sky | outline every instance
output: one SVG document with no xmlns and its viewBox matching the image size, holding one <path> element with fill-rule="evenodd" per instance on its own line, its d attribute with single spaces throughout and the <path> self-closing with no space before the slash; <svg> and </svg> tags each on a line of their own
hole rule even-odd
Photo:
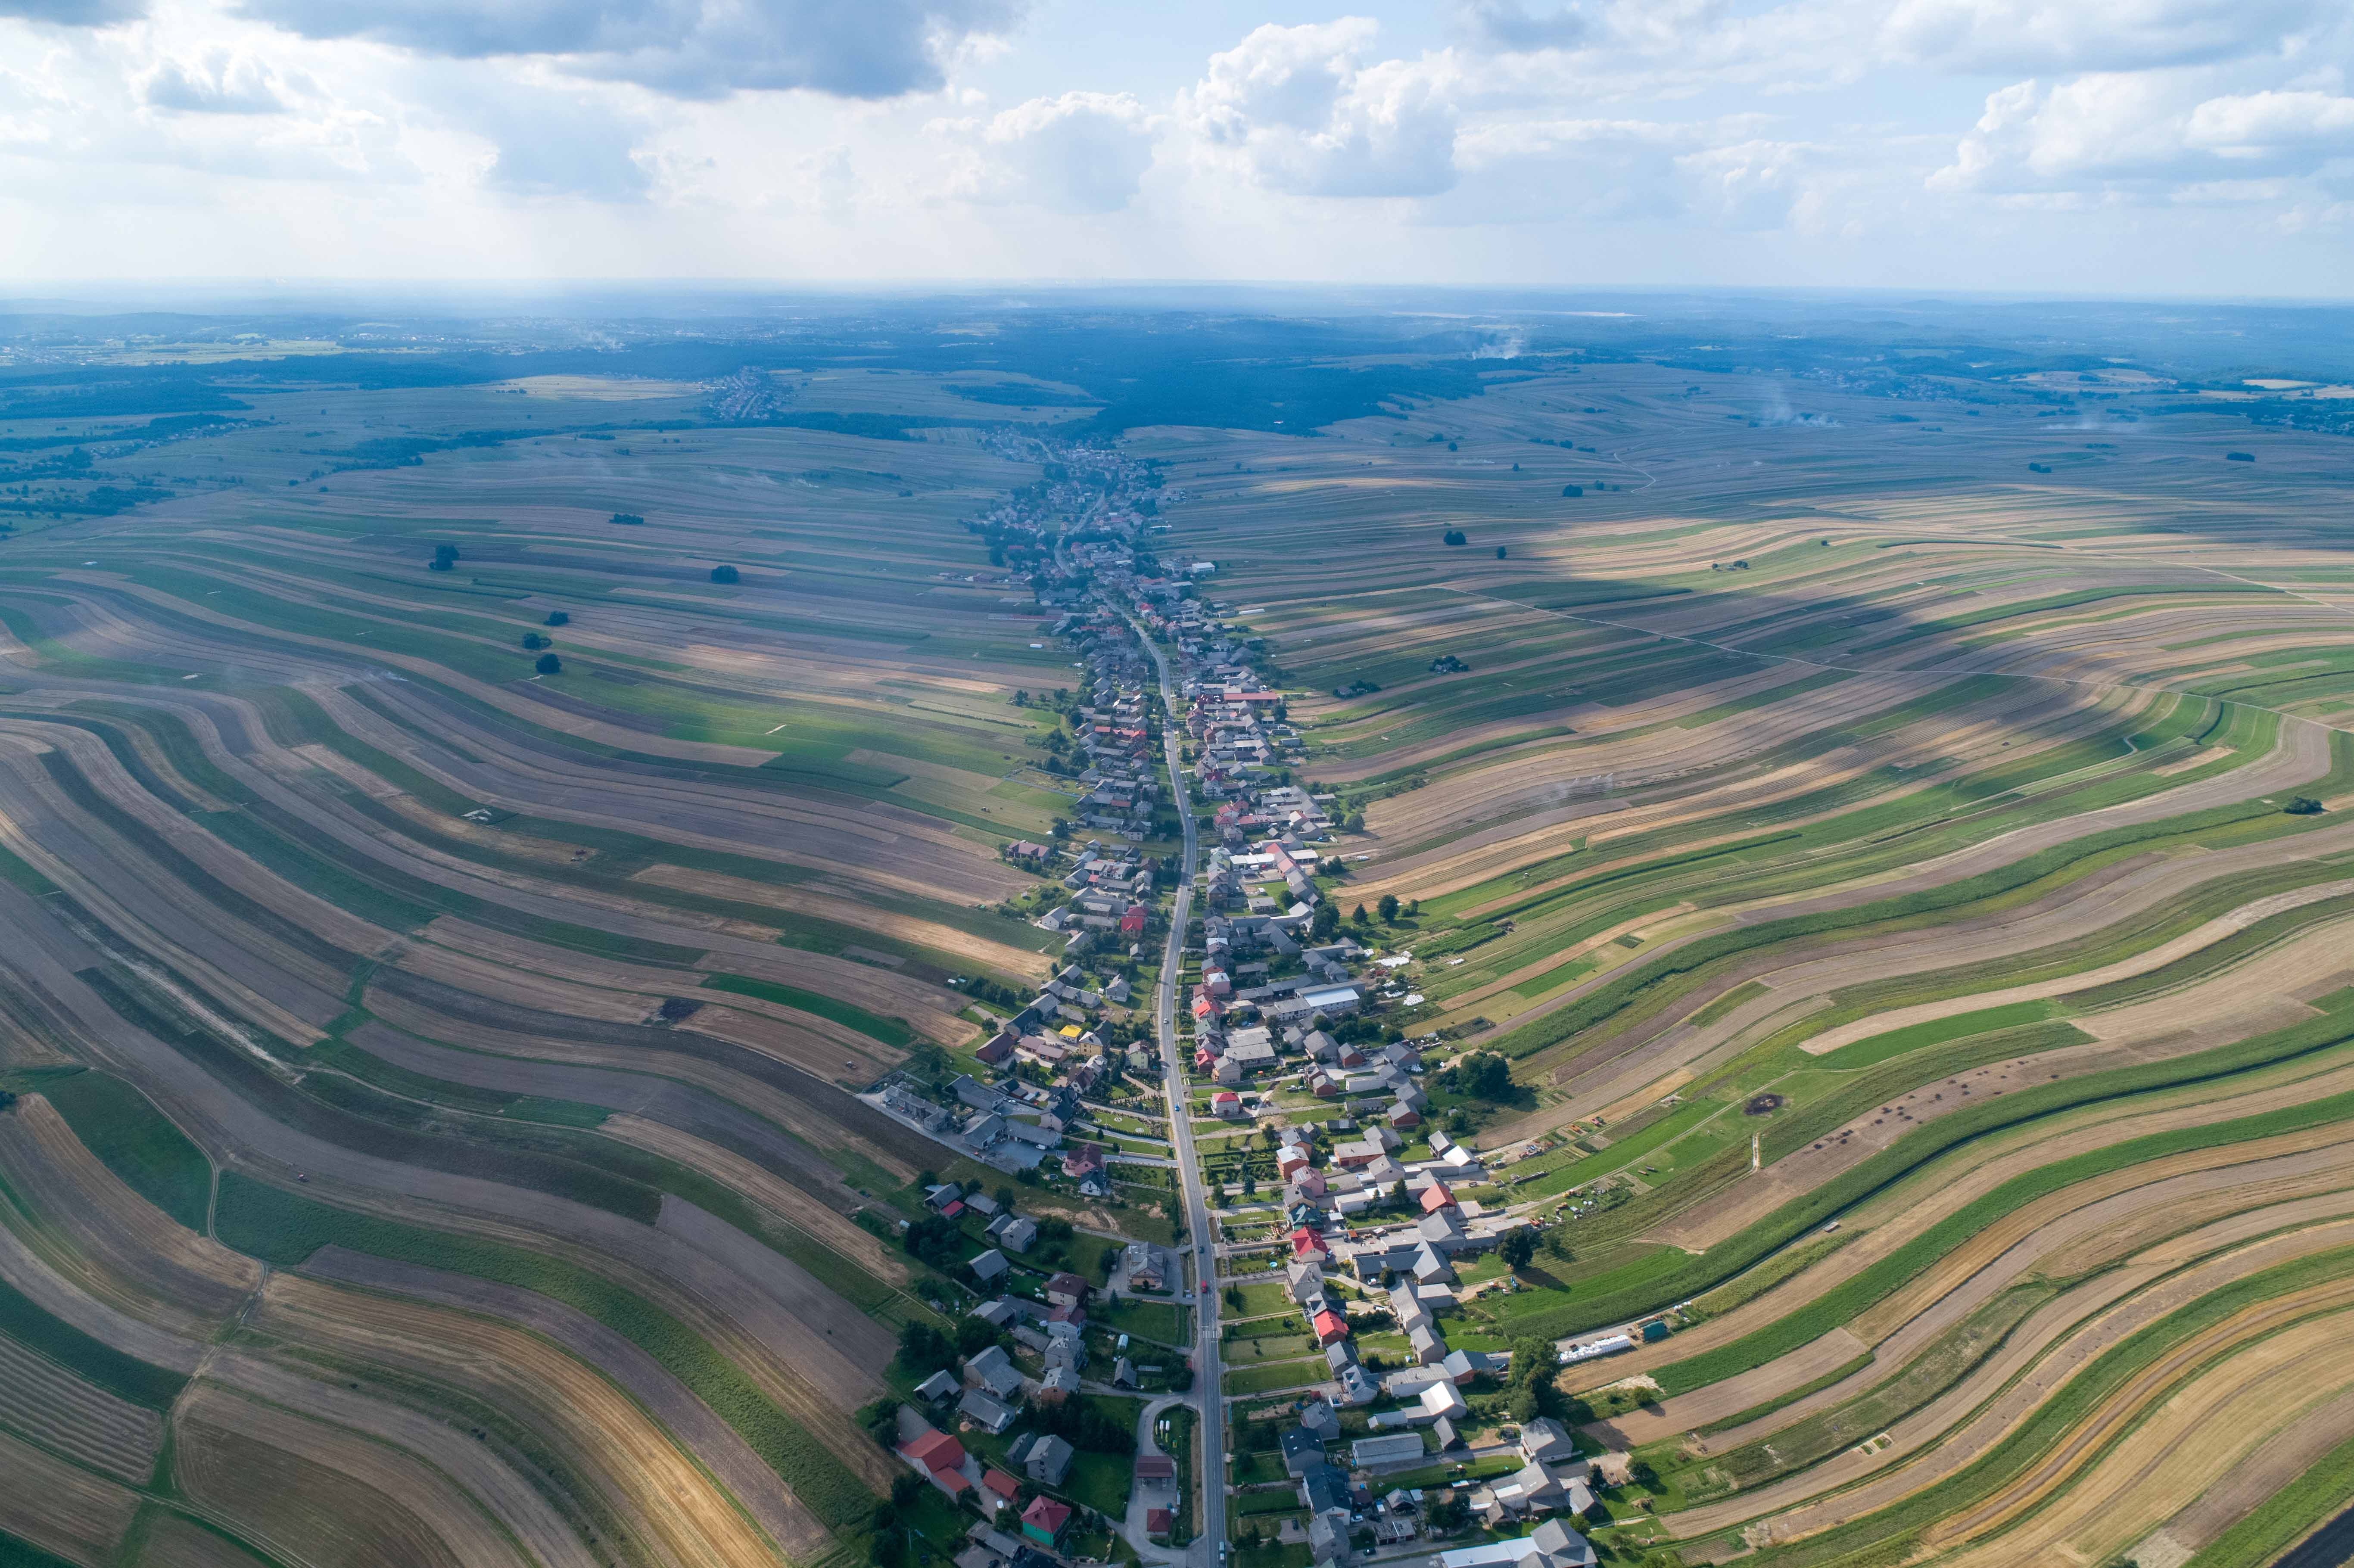
<svg viewBox="0 0 2354 1568">
<path fill-rule="evenodd" d="M 1528 286 L 1764 286 L 2345 299 L 2354 284 L 2354 0 L 0 0 L 0 275 L 12 293 L 129 281 L 730 280 L 790 284 L 984 280 L 1327 281 Z"/>
</svg>

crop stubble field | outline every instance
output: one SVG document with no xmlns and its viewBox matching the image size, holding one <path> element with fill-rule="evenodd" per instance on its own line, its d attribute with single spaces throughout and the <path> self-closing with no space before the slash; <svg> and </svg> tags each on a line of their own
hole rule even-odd
<svg viewBox="0 0 2354 1568">
<path fill-rule="evenodd" d="M 586 376 L 481 387 L 249 389 L 256 424 L 206 443 L 248 482 L 10 540 L 0 560 L 0 1531 L 73 1562 L 814 1563 L 853 1547 L 895 1468 L 844 1416 L 874 1395 L 924 1270 L 858 1224 L 942 1152 L 844 1092 L 983 1027 L 949 978 L 1044 979 L 1050 942 L 992 906 L 1033 885 L 997 853 L 1066 806 L 1028 771 L 1044 722 L 1008 700 L 1073 678 L 1050 621 L 960 524 L 1040 475 L 968 423 L 867 435 L 699 422 L 693 387 Z M 1613 1553 L 1797 1564 L 2230 1557 L 2253 1529 L 2294 1540 L 2332 1500 L 2296 1483 L 2354 1436 L 2354 1022 L 2343 937 L 2354 906 L 2354 567 L 2339 547 L 2343 444 L 2190 410 L 2133 418 L 1979 388 L 1907 402 L 1810 388 L 1808 421 L 1762 419 L 1755 378 L 1598 359 L 1480 370 L 1474 396 L 1401 397 L 1315 435 L 1144 423 L 1124 438 L 1164 479 L 1170 535 L 1279 668 L 1315 780 L 1363 815 L 1342 900 L 1408 899 L 1420 1026 L 1511 1059 L 1519 1098 L 1478 1140 L 1559 1139 L 1489 1199 L 1546 1219 L 1571 1189 L 1615 1197 L 1559 1226 L 1543 1287 L 1510 1298 L 1514 1333 L 1572 1334 L 1723 1292 L 1665 1340 L 1562 1380 L 1646 1464 L 1651 1504 L 1596 1531 Z M 842 374 L 807 392 L 844 415 L 970 416 L 931 376 Z M 384 467 L 323 462 L 393 429 L 517 433 Z M 1651 1402 L 1603 1416 L 1606 1384 L 1650 1376 Z M 563 664 L 539 675 L 520 640 L 544 630 Z"/>
</svg>

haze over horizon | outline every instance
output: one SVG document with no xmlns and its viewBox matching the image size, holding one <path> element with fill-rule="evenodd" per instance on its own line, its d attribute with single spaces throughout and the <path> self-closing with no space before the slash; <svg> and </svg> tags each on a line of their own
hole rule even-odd
<svg viewBox="0 0 2354 1568">
<path fill-rule="evenodd" d="M 1915 0 L 1721 5 L 1501 0 L 1315 6 L 1082 7 L 1059 0 L 895 0 L 850 9 L 796 0 L 572 0 L 462 5 L 354 0 L 0 0 L 0 263 L 15 280 L 758 280 L 777 285 L 949 280 L 1403 283 L 1553 288 L 1796 286 L 2180 296 L 2344 298 L 2354 196 L 2354 11 L 2317 0 Z"/>
</svg>

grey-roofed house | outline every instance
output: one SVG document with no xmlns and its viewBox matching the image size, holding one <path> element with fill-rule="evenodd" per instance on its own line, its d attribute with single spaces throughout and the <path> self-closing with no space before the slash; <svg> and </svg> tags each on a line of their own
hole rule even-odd
<svg viewBox="0 0 2354 1568">
<path fill-rule="evenodd" d="M 1426 1450 L 1420 1433 L 1410 1432 L 1359 1438 L 1352 1444 L 1352 1458 L 1354 1466 L 1362 1469 L 1421 1461 Z"/>
<path fill-rule="evenodd" d="M 1445 1360 L 1448 1349 L 1426 1322 L 1411 1330 L 1408 1336 L 1411 1351 L 1418 1363 L 1426 1365 Z"/>
<path fill-rule="evenodd" d="M 1488 1352 L 1457 1350 L 1447 1353 L 1440 1363 L 1443 1369 L 1452 1380 L 1459 1383 L 1478 1375 L 1500 1372 L 1508 1362 L 1508 1358 Z"/>
<path fill-rule="evenodd" d="M 918 1385 L 916 1391 L 918 1397 L 929 1402 L 937 1402 L 957 1393 L 961 1384 L 950 1372 L 944 1370 L 936 1372 Z"/>
<path fill-rule="evenodd" d="M 1369 1404 L 1380 1396 L 1380 1383 L 1363 1367 L 1352 1363 L 1341 1370 L 1336 1378 L 1337 1389 L 1342 1403 L 1354 1406 Z"/>
<path fill-rule="evenodd" d="M 1438 1450 L 1444 1452 L 1456 1446 L 1462 1439 L 1453 1420 L 1448 1417 L 1441 1416 L 1434 1421 L 1431 1427 Z"/>
<path fill-rule="evenodd" d="M 1350 1519 L 1348 1510 L 1318 1510 L 1308 1520 L 1307 1530 L 1312 1562 L 1320 1568 L 1339 1568 L 1352 1561 L 1349 1535 Z"/>
<path fill-rule="evenodd" d="M 1002 1400 L 1011 1400 L 1020 1393 L 1023 1382 L 1022 1373 L 1001 1346 L 991 1345 L 967 1360 L 965 1365 L 966 1380 L 968 1383 L 983 1389 Z"/>
<path fill-rule="evenodd" d="M 1009 1461 L 1018 1464 L 1030 1479 L 1053 1487 L 1061 1487 L 1068 1473 L 1075 1453 L 1071 1444 L 1059 1436 L 1039 1434 L 1027 1436 L 1009 1450 Z"/>
<path fill-rule="evenodd" d="M 1311 1511 L 1318 1512 L 1337 1510 L 1345 1514 L 1351 1507 L 1352 1489 L 1346 1473 L 1329 1463 L 1318 1463 L 1308 1467 L 1299 1476 L 1299 1494 L 1304 1503 Z"/>
<path fill-rule="evenodd" d="M 1524 1537 L 1499 1540 L 1434 1554 L 1427 1561 L 1429 1568 L 1593 1568 L 1599 1559 L 1589 1542 L 1559 1520 L 1548 1520 Z"/>
<path fill-rule="evenodd" d="M 1324 1350 L 1329 1372 L 1337 1376 L 1342 1369 L 1355 1364 L 1356 1358 L 1352 1345 L 1348 1340 L 1340 1340 L 1327 1346 Z"/>
<path fill-rule="evenodd" d="M 1582 1478 L 1565 1478 L 1555 1475 L 1544 1465 L 1532 1461 L 1510 1477 L 1492 1482 L 1490 1489 L 1497 1504 L 1511 1512 L 1525 1516 L 1529 1513 L 1564 1509 L 1580 1512 L 1592 1506 L 1592 1494 Z"/>
<path fill-rule="evenodd" d="M 1524 1459 L 1541 1462 L 1565 1461 L 1575 1457 L 1575 1446 L 1569 1435 L 1560 1423 L 1549 1417 L 1538 1416 L 1522 1424 L 1518 1446 Z"/>
<path fill-rule="evenodd" d="M 968 1075 L 960 1075 L 949 1086 L 953 1097 L 971 1108 L 985 1111 L 996 1110 L 1005 1097 L 995 1090 Z"/>
<path fill-rule="evenodd" d="M 960 1414 L 991 1435 L 1002 1434 L 1015 1419 L 1015 1411 L 988 1393 L 977 1388 L 965 1391 L 957 1408 Z"/>
<path fill-rule="evenodd" d="M 1325 1463 L 1324 1443 L 1321 1436 L 1304 1427 L 1296 1427 L 1283 1433 L 1279 1439 L 1279 1446 L 1288 1475 L 1297 1478 L 1304 1475 L 1309 1467 Z"/>
<path fill-rule="evenodd" d="M 1442 1252 L 1458 1250 L 1468 1244 L 1468 1236 L 1455 1211 L 1448 1207 L 1423 1216 L 1417 1226 L 1421 1241 Z"/>
<path fill-rule="evenodd" d="M 968 1266 L 974 1277 L 984 1286 L 992 1285 L 1009 1273 L 1010 1265 L 1001 1251 L 992 1248 L 975 1256 Z"/>
</svg>

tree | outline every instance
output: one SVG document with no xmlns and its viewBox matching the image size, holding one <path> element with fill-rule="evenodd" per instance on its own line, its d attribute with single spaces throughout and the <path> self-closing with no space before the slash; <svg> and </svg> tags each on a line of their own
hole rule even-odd
<svg viewBox="0 0 2354 1568">
<path fill-rule="evenodd" d="M 738 583 L 740 575 L 738 568 L 732 565 L 722 565 L 712 567 L 709 577 L 715 583 L 726 585 Z"/>
<path fill-rule="evenodd" d="M 1459 1059 L 1445 1075 L 1447 1086 L 1454 1092 L 1493 1102 L 1508 1101 L 1513 1091 L 1509 1062 L 1500 1054 L 1487 1052 L 1473 1052 Z"/>
<path fill-rule="evenodd" d="M 521 644 L 525 650 L 535 652 L 551 646 L 551 640 L 538 631 L 527 631 L 521 637 Z"/>
<path fill-rule="evenodd" d="M 1532 1230 L 1522 1228 L 1512 1232 L 1504 1238 L 1499 1248 L 1499 1255 L 1508 1266 L 1515 1270 L 1526 1269 L 1533 1259 L 1536 1244 L 1536 1234 Z"/>
<path fill-rule="evenodd" d="M 1329 941 L 1336 933 L 1339 921 L 1337 907 L 1329 901 L 1319 905 L 1311 915 L 1309 927 L 1309 934 L 1311 939 L 1318 942 Z"/>
<path fill-rule="evenodd" d="M 1370 922 L 1368 913 L 1364 906 L 1360 902 L 1352 912 L 1351 920 L 1353 925 L 1360 927 L 1367 926 Z"/>
<path fill-rule="evenodd" d="M 2293 799 L 2283 810 L 2288 814 L 2306 815 L 2318 814 L 2325 810 L 2321 801 L 2312 797 L 2298 796 Z"/>
<path fill-rule="evenodd" d="M 1394 894 L 1384 894 L 1378 901 L 1377 908 L 1380 919 L 1385 924 L 1394 924 L 1399 916 L 1401 906 L 1400 902 Z"/>
<path fill-rule="evenodd" d="M 1500 560 L 1508 558 L 1508 546 L 1500 546 L 1495 548 L 1495 558 Z"/>
<path fill-rule="evenodd" d="M 974 1356 L 999 1340 L 998 1330 L 983 1319 L 968 1314 L 960 1318 L 956 1325 L 955 1340 L 958 1352 L 964 1357 Z"/>
<path fill-rule="evenodd" d="M 560 658 L 553 652 L 543 652 L 535 662 L 535 670 L 541 675 L 550 675 L 561 673 L 562 665 Z"/>
<path fill-rule="evenodd" d="M 956 1346 L 938 1330 L 921 1320 L 911 1320 L 901 1330 L 897 1360 L 903 1370 L 910 1376 L 920 1379 L 948 1368 L 956 1358 Z"/>
<path fill-rule="evenodd" d="M 890 1506 L 901 1513 L 911 1510 L 921 1498 L 927 1483 L 923 1478 L 911 1471 L 895 1478 L 890 1489 Z"/>
<path fill-rule="evenodd" d="M 930 1215 L 912 1223 L 900 1235 L 905 1251 L 945 1271 L 953 1268 L 960 1262 L 960 1244 L 962 1234 L 954 1222 L 938 1215 Z"/>
<path fill-rule="evenodd" d="M 570 619 L 568 612 L 560 609 L 548 612 L 544 624 L 552 627 L 559 627 L 567 624 Z"/>
<path fill-rule="evenodd" d="M 611 515 L 610 522 L 615 524 L 634 525 L 642 525 L 646 521 L 642 515 L 621 513 L 617 513 Z"/>
<path fill-rule="evenodd" d="M 1469 542 L 1467 536 L 1461 529 L 1447 529 L 1443 535 L 1443 543 L 1449 546 L 1463 546 Z"/>
</svg>

